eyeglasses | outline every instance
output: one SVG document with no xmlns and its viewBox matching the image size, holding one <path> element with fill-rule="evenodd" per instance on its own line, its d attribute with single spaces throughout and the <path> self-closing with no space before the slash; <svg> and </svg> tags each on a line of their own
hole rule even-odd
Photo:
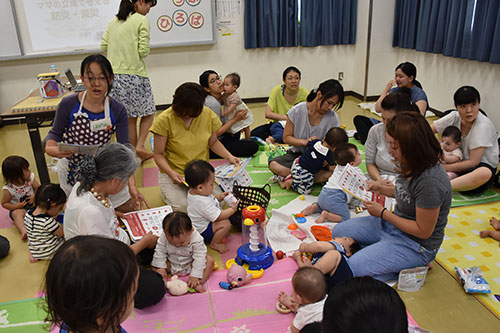
<svg viewBox="0 0 500 333">
<path fill-rule="evenodd" d="M 213 84 L 218 81 L 222 80 L 222 78 L 220 75 L 218 76 L 217 77 L 210 80 L 209 83 L 212 84 Z"/>
<path fill-rule="evenodd" d="M 107 79 L 104 77 L 92 77 L 84 76 L 84 79 L 89 81 L 93 84 L 97 83 L 95 82 L 103 83 L 107 82 Z"/>
</svg>

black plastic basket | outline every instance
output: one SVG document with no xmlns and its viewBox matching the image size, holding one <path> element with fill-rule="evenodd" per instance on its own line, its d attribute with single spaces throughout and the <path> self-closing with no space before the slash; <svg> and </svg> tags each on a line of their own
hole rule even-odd
<svg viewBox="0 0 500 333">
<path fill-rule="evenodd" d="M 271 187 L 268 183 L 262 187 L 256 187 L 244 186 L 238 185 L 235 180 L 233 187 L 233 194 L 239 201 L 236 212 L 230 218 L 230 222 L 236 229 L 241 231 L 242 217 L 242 212 L 245 207 L 252 205 L 257 205 L 262 207 L 267 210 L 271 195 Z"/>
</svg>

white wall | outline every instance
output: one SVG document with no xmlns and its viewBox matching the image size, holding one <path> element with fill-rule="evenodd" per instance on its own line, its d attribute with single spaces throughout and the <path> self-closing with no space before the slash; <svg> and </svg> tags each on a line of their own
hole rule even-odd
<svg viewBox="0 0 500 333">
<path fill-rule="evenodd" d="M 314 88 L 321 82 L 330 78 L 337 78 L 340 71 L 344 72 L 344 87 L 349 91 L 354 76 L 353 72 L 355 59 L 353 55 L 357 46 L 323 46 L 311 48 L 269 48 L 248 50 L 244 48 L 243 27 L 243 12 L 237 23 L 238 33 L 232 36 L 223 37 L 217 36 L 217 43 L 212 45 L 154 49 L 146 59 L 147 70 L 152 83 L 156 104 L 170 103 L 175 89 L 178 85 L 186 81 L 198 81 L 198 77 L 205 69 L 213 69 L 223 75 L 235 71 L 241 75 L 242 83 L 238 93 L 244 98 L 268 96 L 271 88 L 282 82 L 281 78 L 283 70 L 292 64 L 302 71 L 302 86 L 308 89 Z M 28 93 L 30 88 L 37 85 L 36 77 L 38 73 L 48 71 L 51 64 L 55 64 L 60 71 L 70 66 L 74 72 L 79 73 L 79 66 L 84 55 L 19 60 L 0 62 L 0 109 L 5 110 Z"/>
<path fill-rule="evenodd" d="M 297 66 L 302 72 L 302 86 L 311 89 L 327 78 L 337 78 L 338 72 L 344 72 L 344 88 L 362 94 L 364 89 L 365 59 L 369 0 L 358 0 L 357 41 L 355 45 L 343 46 L 325 46 L 310 48 L 273 48 L 244 50 L 243 27 L 243 13 L 237 23 L 238 32 L 235 36 L 217 37 L 216 45 L 153 49 L 146 62 L 157 104 L 170 103 L 175 88 L 181 83 L 187 81 L 198 81 L 199 74 L 206 69 L 213 69 L 222 74 L 237 71 L 242 77 L 242 84 L 239 91 L 241 96 L 245 98 L 267 96 L 272 87 L 280 83 L 282 70 L 289 65 Z M 495 112 L 495 106 L 500 104 L 500 94 L 494 78 L 500 77 L 500 65 L 482 63 L 392 47 L 392 39 L 394 0 L 374 0 L 370 60 L 367 95 L 377 95 L 382 91 L 386 83 L 393 77 L 394 69 L 400 62 L 407 61 L 413 62 L 417 67 L 418 73 L 417 78 L 423 85 L 432 107 L 443 110 L 453 107 L 452 97 L 455 90 L 462 85 L 473 85 L 480 91 L 482 98 L 481 106 L 494 121 L 500 130 L 500 113 Z M 60 71 L 70 66 L 74 72 L 79 72 L 79 65 L 84 55 L 71 55 L 58 57 L 18 60 L 0 62 L 0 110 L 4 110 L 26 95 L 32 87 L 37 87 L 36 75 L 49 69 L 50 65 L 55 64 Z"/>
</svg>

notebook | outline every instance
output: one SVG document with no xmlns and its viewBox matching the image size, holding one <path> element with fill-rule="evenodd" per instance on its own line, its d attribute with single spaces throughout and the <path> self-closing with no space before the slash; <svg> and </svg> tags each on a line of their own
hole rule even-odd
<svg viewBox="0 0 500 333">
<path fill-rule="evenodd" d="M 84 85 L 77 82 L 71 70 L 72 69 L 66 69 L 65 74 L 70 84 L 73 91 L 76 92 L 85 91 L 86 89 Z"/>
</svg>

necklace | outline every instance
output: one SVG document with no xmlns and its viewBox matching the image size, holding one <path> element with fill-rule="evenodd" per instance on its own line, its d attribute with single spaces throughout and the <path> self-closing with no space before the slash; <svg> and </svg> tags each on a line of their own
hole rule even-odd
<svg viewBox="0 0 500 333">
<path fill-rule="evenodd" d="M 107 195 L 102 195 L 95 191 L 94 188 L 91 188 L 91 192 L 94 197 L 105 207 L 108 208 L 110 208 L 111 204 L 111 202 Z"/>
</svg>

